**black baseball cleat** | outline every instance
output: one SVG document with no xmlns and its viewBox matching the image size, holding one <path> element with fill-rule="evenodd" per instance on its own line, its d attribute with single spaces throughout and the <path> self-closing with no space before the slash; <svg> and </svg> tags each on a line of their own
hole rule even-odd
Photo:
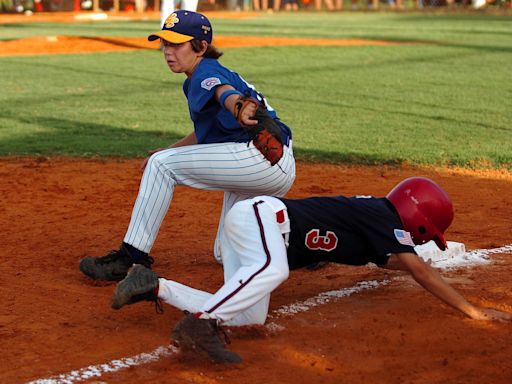
<svg viewBox="0 0 512 384">
<path fill-rule="evenodd" d="M 215 319 L 201 319 L 196 317 L 192 314 L 188 313 L 185 318 L 178 323 L 172 332 L 171 337 L 183 352 L 198 352 L 202 354 L 206 354 L 211 361 L 217 363 L 238 363 L 242 362 L 242 358 L 237 354 L 225 348 L 225 344 L 220 337 L 220 329 Z"/>
<path fill-rule="evenodd" d="M 132 304 L 141 301 L 151 301 L 155 302 L 157 312 L 162 312 L 162 308 L 161 303 L 155 291 L 158 286 L 158 275 L 154 272 L 142 265 L 135 264 L 130 270 L 125 278 L 118 283 L 114 292 L 111 303 L 111 307 L 114 309 L 119 309 L 125 305 Z"/>
<path fill-rule="evenodd" d="M 106 256 L 98 257 L 89 256 L 80 260 L 79 268 L 82 273 L 94 280 L 113 281 L 119 281 L 125 278 L 129 269 L 134 263 L 134 261 L 129 252 L 123 244 L 121 244 L 120 249 L 109 252 Z M 154 261 L 153 257 L 147 256 L 143 256 L 136 262 L 150 268 Z"/>
</svg>

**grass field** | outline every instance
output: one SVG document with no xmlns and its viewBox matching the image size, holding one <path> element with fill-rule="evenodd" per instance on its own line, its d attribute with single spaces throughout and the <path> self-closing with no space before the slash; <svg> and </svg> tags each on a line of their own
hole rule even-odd
<svg viewBox="0 0 512 384">
<path fill-rule="evenodd" d="M 227 48 L 221 62 L 240 73 L 265 94 L 282 119 L 294 129 L 294 147 L 297 158 L 366 164 L 403 163 L 488 167 L 512 169 L 512 84 L 510 80 L 510 64 L 512 60 L 512 33 L 510 17 L 480 14 L 452 15 L 406 13 L 301 13 L 269 15 L 243 20 L 212 18 L 215 34 L 301 37 L 374 39 L 407 42 L 412 44 L 385 46 Z M 169 144 L 192 130 L 181 86 L 184 76 L 170 73 L 157 50 L 141 50 L 133 52 L 0 57 L 0 155 L 137 156 L 144 156 L 147 150 Z M 155 30 L 155 21 L 118 21 L 120 22 L 4 24 L 0 29 L 0 40 L 56 35 L 144 37 Z"/>
</svg>

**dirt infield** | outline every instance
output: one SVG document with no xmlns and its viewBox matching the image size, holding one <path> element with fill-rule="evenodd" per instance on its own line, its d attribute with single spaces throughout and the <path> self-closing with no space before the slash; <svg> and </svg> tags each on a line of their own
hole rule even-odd
<svg viewBox="0 0 512 384">
<path fill-rule="evenodd" d="M 2 341 L 2 367 L 0 377 L 1 383 L 22 383 L 151 351 L 169 341 L 170 330 L 183 314 L 167 305 L 164 315 L 157 315 L 150 303 L 144 303 L 114 311 L 108 306 L 114 285 L 93 283 L 78 272 L 78 260 L 88 254 L 100 254 L 118 245 L 126 229 L 140 179 L 139 160 L 15 159 L 0 159 L 2 258 L 0 337 Z M 231 348 L 242 355 L 246 362 L 236 367 L 211 365 L 174 356 L 88 380 L 95 383 L 418 383 L 509 383 L 512 376 L 512 325 L 473 322 L 442 304 L 399 273 L 381 271 L 368 267 L 358 268 L 330 265 L 318 271 L 296 271 L 273 295 L 270 310 L 312 297 L 321 292 L 352 286 L 359 281 L 397 278 L 384 287 L 344 298 L 300 314 L 283 316 L 276 321 L 284 328 L 277 333 L 261 328 L 233 332 Z M 299 163 L 297 180 L 289 197 L 337 194 L 384 194 L 400 179 L 413 175 L 432 177 L 447 189 L 455 204 L 456 217 L 447 239 L 465 243 L 468 249 L 498 247 L 512 243 L 511 228 L 512 207 L 509 201 L 512 190 L 512 174 L 504 172 L 477 172 L 421 168 L 353 167 Z M 154 269 L 162 275 L 202 289 L 215 290 L 222 282 L 222 268 L 214 262 L 211 252 L 222 194 L 179 187 L 152 253 L 156 260 Z M 512 311 L 512 265 L 509 254 L 492 255 L 493 264 L 444 272 L 444 276 L 472 302 Z"/>
<path fill-rule="evenodd" d="M 65 36 L 38 36 L 28 38 L 0 41 L 0 56 L 20 56 L 50 54 L 87 53 L 96 52 L 125 51 L 143 49 L 159 49 L 159 44 L 155 42 L 148 42 L 146 38 Z M 213 42 L 219 48 L 253 47 L 270 46 L 302 46 L 306 45 L 321 46 L 387 45 L 410 44 L 406 42 L 395 42 L 378 40 L 358 39 L 322 39 L 275 37 L 247 36 L 216 36 Z M 17 15 L 0 15 L 0 24 L 6 24 L 36 22 L 92 22 L 91 17 L 95 14 L 53 13 L 37 13 L 31 16 Z M 136 13 L 120 14 L 104 13 L 108 20 L 122 20 L 126 19 L 139 20 L 159 20 L 159 14 L 155 13 L 136 14 Z M 242 19 L 259 17 L 262 13 L 246 12 L 215 12 L 206 14 L 213 18 L 233 18 Z"/>
<path fill-rule="evenodd" d="M 43 36 L 5 41 L 0 41 L 0 56 L 21 56 L 36 55 L 82 53 L 137 50 L 142 49 L 159 49 L 159 44 L 155 42 L 150 42 L 145 38 L 127 38 L 64 36 Z M 296 38 L 244 36 L 231 37 L 227 36 L 217 36 L 213 43 L 220 48 L 254 47 L 271 46 L 304 46 L 308 45 L 317 46 L 393 45 L 405 43 L 400 43 L 377 40 L 347 39 L 318 39 Z"/>
</svg>

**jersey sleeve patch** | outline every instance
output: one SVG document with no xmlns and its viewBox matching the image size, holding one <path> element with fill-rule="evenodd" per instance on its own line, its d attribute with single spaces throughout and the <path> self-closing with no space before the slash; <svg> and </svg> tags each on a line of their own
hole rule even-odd
<svg viewBox="0 0 512 384">
<path fill-rule="evenodd" d="M 220 79 L 216 77 L 209 77 L 211 78 L 204 79 L 201 83 L 201 87 L 209 91 L 214 87 L 218 85 L 222 84 Z"/>
<path fill-rule="evenodd" d="M 403 245 L 415 246 L 410 233 L 406 231 L 398 229 L 394 229 L 394 234 L 398 242 Z"/>
</svg>

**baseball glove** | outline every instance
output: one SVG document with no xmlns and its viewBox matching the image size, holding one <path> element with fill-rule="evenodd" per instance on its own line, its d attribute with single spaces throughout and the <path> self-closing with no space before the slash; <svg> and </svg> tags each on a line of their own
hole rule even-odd
<svg viewBox="0 0 512 384">
<path fill-rule="evenodd" d="M 235 115 L 238 121 L 248 134 L 250 141 L 252 140 L 254 145 L 270 163 L 272 166 L 278 163 L 283 155 L 283 142 L 280 128 L 276 122 L 268 113 L 266 109 L 259 102 L 252 98 L 242 98 L 235 104 Z M 257 108 L 252 119 L 257 120 L 258 124 L 248 126 L 243 124 L 240 118 L 243 110 L 253 103 Z"/>
</svg>

